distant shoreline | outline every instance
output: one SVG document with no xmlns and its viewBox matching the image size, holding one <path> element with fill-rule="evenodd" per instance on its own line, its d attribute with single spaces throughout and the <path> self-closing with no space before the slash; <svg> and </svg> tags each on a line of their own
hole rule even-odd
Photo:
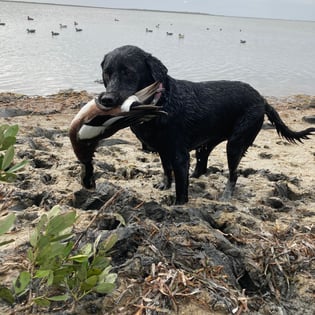
<svg viewBox="0 0 315 315">
<path fill-rule="evenodd" d="M 192 15 L 201 15 L 218 17 L 237 18 L 250 19 L 273 20 L 297 22 L 311 22 L 315 23 L 315 21 L 311 20 L 297 20 L 287 19 L 275 18 L 253 17 L 242 16 L 224 15 L 207 13 L 201 12 L 179 11 L 158 10 L 150 9 L 125 8 L 109 7 L 105 7 L 86 5 L 65 4 L 49 3 L 29 1 L 25 2 L 26 1 L 12 0 L 0 0 L 0 2 L 16 3 L 31 4 L 50 5 L 55 6 L 78 7 L 85 8 L 91 8 L 111 10 L 134 11 L 150 12 L 167 13 L 172 13 Z"/>
</svg>

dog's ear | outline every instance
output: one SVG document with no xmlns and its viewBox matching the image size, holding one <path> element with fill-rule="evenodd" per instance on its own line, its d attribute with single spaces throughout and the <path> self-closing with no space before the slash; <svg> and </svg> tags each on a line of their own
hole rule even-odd
<svg viewBox="0 0 315 315">
<path fill-rule="evenodd" d="M 102 70 L 103 68 L 103 66 L 105 62 L 106 56 L 107 55 L 105 55 L 100 65 L 101 67 Z"/>
<path fill-rule="evenodd" d="M 163 64 L 160 60 L 153 56 L 149 54 L 147 55 L 146 61 L 151 71 L 152 76 L 155 81 L 164 82 L 167 75 L 168 70 Z"/>
</svg>

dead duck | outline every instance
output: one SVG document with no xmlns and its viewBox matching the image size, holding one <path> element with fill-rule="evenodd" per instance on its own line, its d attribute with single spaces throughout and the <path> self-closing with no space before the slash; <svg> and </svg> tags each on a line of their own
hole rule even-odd
<svg viewBox="0 0 315 315">
<path fill-rule="evenodd" d="M 98 100 L 102 95 L 92 100 L 82 107 L 70 124 L 69 133 L 70 140 L 75 154 L 81 163 L 81 173 L 82 183 L 84 187 L 89 188 L 95 187 L 95 183 L 93 177 L 93 169 L 92 162 L 94 154 L 100 140 L 110 137 L 119 130 L 154 118 L 160 115 L 166 114 L 156 104 L 163 90 L 159 81 L 139 91 L 125 100 L 122 105 L 111 107 L 104 107 Z M 151 104 L 146 105 L 144 103 L 153 97 Z"/>
</svg>

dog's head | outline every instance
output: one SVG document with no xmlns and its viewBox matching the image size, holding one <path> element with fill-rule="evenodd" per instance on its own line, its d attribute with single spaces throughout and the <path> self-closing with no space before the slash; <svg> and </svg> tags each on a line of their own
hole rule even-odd
<svg viewBox="0 0 315 315">
<path fill-rule="evenodd" d="M 125 99 L 154 82 L 165 82 L 167 75 L 167 68 L 163 65 L 161 61 L 139 48 L 134 46 L 127 45 L 118 48 L 106 54 L 101 64 L 103 80 L 106 91 L 100 94 L 99 99 L 100 103 L 107 107 L 120 105 Z"/>
</svg>

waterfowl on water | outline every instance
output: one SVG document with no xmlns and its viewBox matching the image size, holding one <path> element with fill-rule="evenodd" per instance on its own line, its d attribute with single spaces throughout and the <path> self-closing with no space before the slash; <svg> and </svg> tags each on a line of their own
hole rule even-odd
<svg viewBox="0 0 315 315">
<path fill-rule="evenodd" d="M 1 27 L 2 26 L 5 26 L 5 23 L 4 22 L 0 22 Z"/>
<path fill-rule="evenodd" d="M 146 32 L 153 32 L 153 30 L 151 29 L 146 28 Z"/>
<path fill-rule="evenodd" d="M 35 19 L 29 16 L 27 16 L 27 20 L 31 21 Z"/>
<path fill-rule="evenodd" d="M 171 36 L 174 34 L 171 32 L 166 32 L 166 35 Z"/>
<path fill-rule="evenodd" d="M 78 22 L 74 21 L 74 25 L 77 26 L 78 24 Z"/>
<path fill-rule="evenodd" d="M 59 26 L 60 24 L 60 28 L 67 28 L 67 25 L 63 24 L 60 23 Z"/>
<path fill-rule="evenodd" d="M 28 29 L 27 27 L 27 33 L 34 33 L 37 31 L 34 29 Z"/>
<path fill-rule="evenodd" d="M 246 40 L 240 40 L 240 41 L 241 44 L 245 44 L 246 42 Z"/>
<path fill-rule="evenodd" d="M 76 28 L 78 27 L 75 28 L 76 32 L 81 32 L 82 30 L 82 28 Z"/>
<path fill-rule="evenodd" d="M 182 39 L 184 38 L 184 34 L 179 33 L 178 36 L 181 40 Z"/>
<path fill-rule="evenodd" d="M 58 36 L 60 34 L 57 32 L 51 31 L 52 36 Z"/>
<path fill-rule="evenodd" d="M 166 114 L 160 107 L 155 105 L 160 97 L 163 90 L 159 81 L 137 92 L 133 95 L 129 97 L 120 105 L 113 107 L 106 107 L 99 102 L 97 98 L 92 100 L 82 107 L 70 124 L 69 135 L 74 152 L 79 160 L 82 164 L 82 179 L 84 182 L 86 168 L 92 168 L 92 160 L 99 141 L 102 139 L 110 137 L 119 130 L 154 118 L 155 117 Z M 152 97 L 154 98 L 150 105 L 143 104 Z M 99 98 L 103 95 L 101 94 Z"/>
</svg>

